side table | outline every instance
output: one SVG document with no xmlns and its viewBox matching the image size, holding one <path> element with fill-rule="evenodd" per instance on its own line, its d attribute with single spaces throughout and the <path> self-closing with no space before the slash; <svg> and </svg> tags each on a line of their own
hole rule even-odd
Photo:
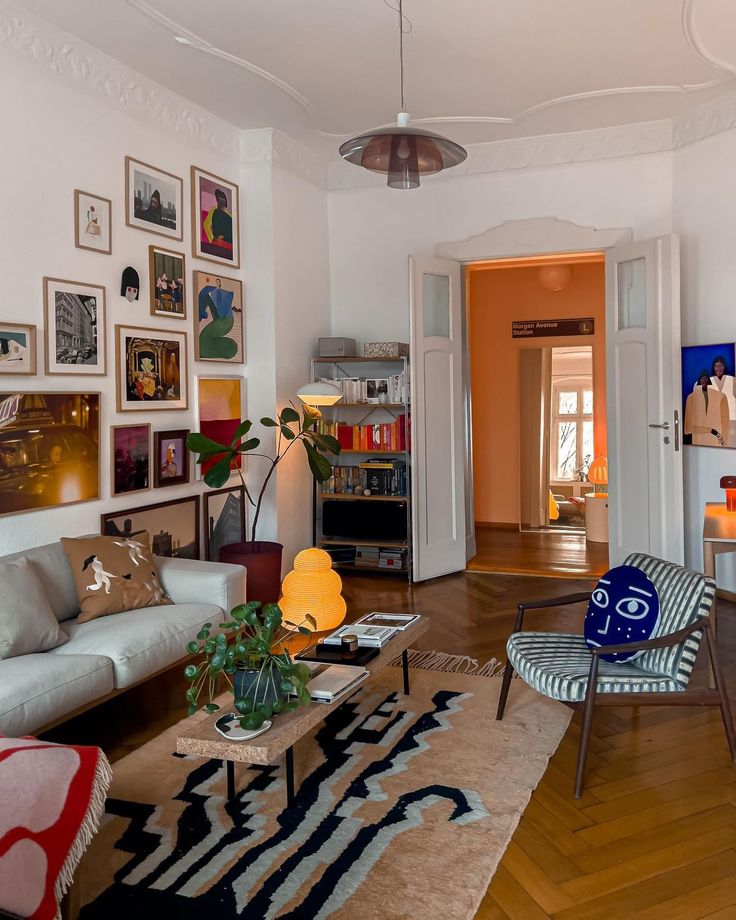
<svg viewBox="0 0 736 920">
<path fill-rule="evenodd" d="M 703 549 L 704 573 L 715 580 L 716 576 L 715 556 L 727 553 L 736 553 L 736 513 L 727 511 L 725 503 L 710 502 L 705 504 L 703 531 Z M 711 618 L 713 623 L 714 638 L 716 642 L 718 638 L 717 617 L 717 598 L 713 605 Z M 709 670 L 709 683 L 711 687 L 715 686 L 712 671 Z"/>
</svg>

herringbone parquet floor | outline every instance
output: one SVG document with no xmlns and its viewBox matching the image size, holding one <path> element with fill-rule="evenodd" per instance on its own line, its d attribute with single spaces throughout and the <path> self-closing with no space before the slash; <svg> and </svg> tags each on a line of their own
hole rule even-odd
<svg viewBox="0 0 736 920">
<path fill-rule="evenodd" d="M 535 792 L 479 910 L 476 920 L 624 920 L 736 919 L 736 766 L 730 761 L 718 711 L 680 708 L 599 709 L 595 717 L 585 796 L 578 802 L 571 796 L 580 722 L 577 714 Z M 432 618 L 432 629 L 421 645 L 481 659 L 502 658 L 518 600 L 548 597 L 590 587 L 590 581 L 462 573 L 411 587 L 396 577 L 346 577 L 345 592 L 351 619 L 371 610 L 417 610 Z M 101 745 L 116 760 L 183 716 L 181 676 L 170 673 L 54 730 L 54 737 Z M 720 601 L 720 650 L 733 700 L 736 688 L 736 606 Z M 569 609 L 529 614 L 527 628 L 579 631 L 582 612 Z M 702 665 L 694 680 L 704 680 Z"/>
</svg>

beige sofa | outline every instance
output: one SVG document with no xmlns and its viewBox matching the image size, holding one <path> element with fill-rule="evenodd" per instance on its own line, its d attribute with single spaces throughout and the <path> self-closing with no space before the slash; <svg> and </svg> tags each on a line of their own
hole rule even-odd
<svg viewBox="0 0 736 920">
<path fill-rule="evenodd" d="M 55 615 L 70 639 L 62 645 L 49 651 L 0 660 L 0 734 L 15 736 L 38 732 L 114 693 L 128 688 L 175 664 L 186 656 L 185 647 L 205 622 L 217 623 L 224 613 L 245 600 L 245 570 L 241 566 L 155 556 L 162 586 L 174 604 L 119 613 L 82 623 L 77 622 L 79 610 L 72 574 L 61 544 L 54 543 L 0 558 L 1 563 L 24 557 L 31 562 L 45 589 Z"/>
</svg>

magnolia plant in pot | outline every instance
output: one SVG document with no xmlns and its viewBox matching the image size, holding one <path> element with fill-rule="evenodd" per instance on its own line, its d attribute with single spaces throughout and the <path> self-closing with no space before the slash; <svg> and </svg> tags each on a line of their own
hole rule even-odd
<svg viewBox="0 0 736 920">
<path fill-rule="evenodd" d="M 204 624 L 195 641 L 188 643 L 187 650 L 190 654 L 202 653 L 201 661 L 187 665 L 184 672 L 189 684 L 186 694 L 190 716 L 197 710 L 202 693 L 206 689 L 207 702 L 202 707 L 210 713 L 220 708 L 214 701 L 219 677 L 223 674 L 233 691 L 234 707 L 241 716 L 240 725 L 247 730 L 256 730 L 278 713 L 291 711 L 311 701 L 306 685 L 310 678 L 309 667 L 292 659 L 284 642 L 296 632 L 309 635 L 316 625 L 312 617 L 307 615 L 299 625 L 284 620 L 278 604 L 262 604 L 256 600 L 234 607 L 230 615 L 231 619 L 218 624 L 221 631 L 211 635 L 212 624 Z"/>
<path fill-rule="evenodd" d="M 322 414 L 317 409 L 304 405 L 301 414 L 292 406 L 285 407 L 275 418 L 265 417 L 259 420 L 264 428 L 275 429 L 276 439 L 273 455 L 258 451 L 262 441 L 257 437 L 250 437 L 252 422 L 246 419 L 239 424 L 230 443 L 222 444 L 198 432 L 191 433 L 187 438 L 187 447 L 197 455 L 196 463 L 211 463 L 204 475 L 204 482 L 213 488 L 221 488 L 228 480 L 233 469 L 233 462 L 244 456 L 257 457 L 267 462 L 266 471 L 259 490 L 254 497 L 246 484 L 239 463 L 234 467 L 240 478 L 249 502 L 254 508 L 250 540 L 223 547 L 220 552 L 220 562 L 234 562 L 244 565 L 248 571 L 248 593 L 267 602 L 275 602 L 279 597 L 282 546 L 278 543 L 257 540 L 257 529 L 264 498 L 275 471 L 294 445 L 300 442 L 304 448 L 312 475 L 319 482 L 327 481 L 332 473 L 331 462 L 324 454 L 339 454 L 340 444 L 334 437 L 315 431 Z"/>
</svg>

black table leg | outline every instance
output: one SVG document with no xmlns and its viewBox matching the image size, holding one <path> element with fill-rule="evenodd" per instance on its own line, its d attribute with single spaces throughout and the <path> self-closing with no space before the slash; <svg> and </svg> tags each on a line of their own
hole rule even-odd
<svg viewBox="0 0 736 920">
<path fill-rule="evenodd" d="M 405 649 L 402 653 L 403 686 L 403 691 L 405 695 L 410 695 L 409 667 L 408 651 Z"/>
<path fill-rule="evenodd" d="M 234 762 L 229 760 L 225 761 L 227 782 L 227 795 L 228 801 L 232 801 L 235 797 Z"/>
<path fill-rule="evenodd" d="M 293 747 L 289 747 L 285 752 L 286 764 L 286 781 L 287 803 L 287 808 L 293 808 L 295 801 L 294 778 Z"/>
</svg>

